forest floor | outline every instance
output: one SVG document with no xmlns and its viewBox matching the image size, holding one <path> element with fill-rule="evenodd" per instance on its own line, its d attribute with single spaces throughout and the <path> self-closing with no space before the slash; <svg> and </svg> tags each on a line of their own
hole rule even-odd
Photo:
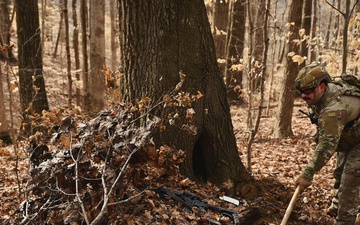
<svg viewBox="0 0 360 225">
<path fill-rule="evenodd" d="M 274 109 L 270 111 L 270 115 L 261 117 L 260 127 L 251 149 L 252 163 L 252 174 L 261 188 L 262 192 L 256 200 L 239 199 L 243 206 L 236 206 L 230 203 L 219 202 L 218 196 L 214 196 L 214 186 L 207 184 L 194 184 L 189 192 L 203 193 L 209 196 L 211 202 L 234 211 L 242 211 L 244 206 L 256 202 L 261 216 L 253 224 L 267 224 L 271 225 L 280 224 L 288 204 L 295 190 L 294 181 L 308 161 L 315 146 L 312 137 L 315 131 L 315 127 L 311 125 L 308 119 L 298 112 L 299 107 L 306 111 L 306 106 L 299 103 L 294 109 L 292 124 L 294 136 L 282 139 L 274 139 L 271 134 L 274 121 Z M 22 186 L 22 194 L 25 186 L 25 179 L 28 175 L 28 159 L 26 155 L 26 144 L 19 143 L 16 148 L 17 154 L 15 153 L 14 146 L 4 146 L 0 148 L 0 223 L 4 221 L 10 221 L 19 214 L 20 204 L 24 199 L 18 187 Z M 334 156 L 329 163 L 315 177 L 313 184 L 298 198 L 289 220 L 288 224 L 334 224 L 334 219 L 326 215 L 325 209 L 331 204 L 332 170 L 335 163 Z M 246 130 L 246 122 L 247 108 L 232 106 L 231 111 L 235 133 L 237 138 L 240 156 L 245 166 L 247 161 L 246 148 L 248 134 Z M 185 220 L 175 220 L 179 221 L 196 221 L 188 224 L 199 224 L 199 219 L 194 219 L 191 214 L 181 213 L 176 217 L 186 217 Z M 162 217 L 174 217 L 174 211 L 168 206 L 168 212 L 162 210 Z M 164 203 L 151 202 L 151 207 L 163 206 Z M 222 224 L 232 224 L 231 221 L 222 220 Z M 143 220 L 132 224 L 147 224 Z"/>
</svg>

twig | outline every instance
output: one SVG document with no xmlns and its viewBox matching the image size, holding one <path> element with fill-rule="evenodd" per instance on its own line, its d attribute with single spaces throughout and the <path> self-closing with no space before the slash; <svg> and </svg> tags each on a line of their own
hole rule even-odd
<svg viewBox="0 0 360 225">
<path fill-rule="evenodd" d="M 146 191 L 150 189 L 149 188 L 148 186 L 147 188 L 140 192 L 136 194 L 125 199 L 120 201 L 114 202 L 107 204 L 110 206 L 120 204 L 125 203 L 141 195 Z"/>
<path fill-rule="evenodd" d="M 50 198 L 48 198 L 46 202 L 41 206 L 37 213 L 33 214 L 34 215 L 30 218 L 26 217 L 22 220 L 20 224 L 23 225 L 21 224 L 27 225 L 31 223 L 39 214 L 40 212 L 45 211 L 48 207 L 49 204 L 50 206 L 52 202 L 50 202 Z M 26 203 L 24 204 L 29 204 L 27 203 Z"/>
<path fill-rule="evenodd" d="M 73 160 L 75 164 L 75 182 L 76 198 L 80 205 L 83 216 L 84 219 L 87 225 L 89 225 L 90 224 L 88 219 L 87 216 L 87 215 L 83 202 L 82 202 L 79 190 L 79 183 L 78 164 L 79 156 L 81 151 L 81 147 L 77 155 L 77 156 L 76 160 L 73 154 L 72 147 L 72 133 L 70 130 L 70 153 L 71 157 Z"/>
</svg>

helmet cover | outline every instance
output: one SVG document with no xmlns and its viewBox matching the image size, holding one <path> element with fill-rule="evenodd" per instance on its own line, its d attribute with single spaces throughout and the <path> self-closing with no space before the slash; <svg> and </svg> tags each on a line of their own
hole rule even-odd
<svg viewBox="0 0 360 225">
<path fill-rule="evenodd" d="M 326 72 L 325 67 L 320 64 L 316 63 L 312 63 L 302 68 L 299 72 L 295 80 L 297 90 L 306 90 L 314 88 L 318 86 L 322 81 L 331 82 L 331 78 L 327 71 Z"/>
</svg>

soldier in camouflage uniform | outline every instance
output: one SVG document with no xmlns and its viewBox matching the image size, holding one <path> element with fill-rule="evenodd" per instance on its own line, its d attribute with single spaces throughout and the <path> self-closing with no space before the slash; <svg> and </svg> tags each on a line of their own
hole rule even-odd
<svg viewBox="0 0 360 225">
<path fill-rule="evenodd" d="M 334 153 L 337 153 L 337 165 L 334 171 L 335 184 L 334 188 L 338 189 L 338 201 L 336 223 L 338 225 L 345 225 L 355 224 L 356 218 L 360 204 L 359 194 L 360 182 L 360 89 L 345 82 L 337 82 L 333 81 L 323 66 L 313 63 L 301 69 L 296 79 L 296 87 L 301 94 L 301 96 L 312 110 L 314 118 L 312 120 L 317 126 L 317 145 L 311 159 L 296 181 L 302 191 L 311 184 L 314 174 L 317 172 L 327 163 Z"/>
</svg>

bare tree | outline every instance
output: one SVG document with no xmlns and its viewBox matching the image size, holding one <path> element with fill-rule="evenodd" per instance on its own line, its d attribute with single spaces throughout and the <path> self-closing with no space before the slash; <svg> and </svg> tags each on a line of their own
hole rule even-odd
<svg viewBox="0 0 360 225">
<path fill-rule="evenodd" d="M 225 56 L 226 62 L 224 76 L 227 90 L 227 94 L 229 102 L 242 102 L 242 96 L 241 98 L 242 88 L 242 71 L 243 65 L 240 61 L 243 59 L 243 55 L 245 35 L 246 11 L 246 0 L 242 0 L 240 1 L 229 1 L 229 15 L 227 32 L 226 41 Z"/>
<path fill-rule="evenodd" d="M 7 63 L 11 63 L 12 61 L 16 61 L 10 47 L 10 29 L 11 23 L 10 25 L 9 4 L 9 0 L 1 0 L 0 3 L 0 57 L 1 61 L 3 61 Z M 4 76 L 2 72 L 2 67 L 0 61 L 0 105 L 4 107 L 0 107 L 0 139 L 7 143 L 11 141 L 10 133 L 8 125 L 7 116 L 6 118 L 7 112 L 5 106 L 5 99 L 3 87 Z M 4 67 L 7 68 L 7 65 Z"/>
<path fill-rule="evenodd" d="M 332 27 L 334 22 L 333 17 L 333 11 L 331 10 L 329 14 L 327 26 L 325 38 L 325 46 L 327 49 L 330 45 L 330 35 L 332 35 Z M 335 0 L 333 0 L 332 3 L 333 4 L 334 4 Z"/>
<path fill-rule="evenodd" d="M 312 14 L 312 0 L 304 0 L 303 13 L 304 11 L 303 15 L 301 28 L 303 29 L 303 39 L 305 39 L 305 41 L 303 41 L 300 47 L 300 55 L 303 56 L 307 57 L 311 40 L 310 37 L 311 28 Z M 304 62 L 302 65 L 304 65 L 305 61 Z"/>
<path fill-rule="evenodd" d="M 119 66 L 118 63 L 118 54 L 117 54 L 119 47 L 118 48 L 117 37 L 117 22 L 116 11 L 115 0 L 110 0 L 110 19 L 111 27 L 110 31 L 111 37 L 111 66 L 112 70 L 114 70 Z"/>
<path fill-rule="evenodd" d="M 71 59 L 70 46 L 69 27 L 68 8 L 68 2 L 67 0 L 63 0 L 63 7 L 65 27 L 65 34 L 66 50 L 67 68 L 68 88 L 68 103 L 69 107 L 72 107 L 72 102 L 73 94 L 72 90 L 73 86 L 72 83 L 73 83 L 72 79 L 71 70 Z"/>
<path fill-rule="evenodd" d="M 35 133 L 40 127 L 34 127 L 30 120 L 29 115 L 36 114 L 41 115 L 43 110 L 47 110 L 49 109 L 43 73 L 42 55 L 40 35 L 38 1 L 36 0 L 31 0 L 25 1 L 17 0 L 15 1 L 18 44 L 19 72 L 19 80 L 20 88 L 19 86 L 21 109 L 23 123 L 25 126 L 25 133 L 30 134 Z"/>
<path fill-rule="evenodd" d="M 84 98 L 83 102 L 84 106 L 84 110 L 87 112 L 90 111 L 90 107 L 91 101 L 90 103 L 89 83 L 89 71 L 88 58 L 88 54 L 87 47 L 88 49 L 87 38 L 87 24 L 88 26 L 87 19 L 87 10 L 88 12 L 87 5 L 87 1 L 85 0 L 80 0 L 80 4 L 81 24 L 82 42 L 82 46 L 83 68 L 82 72 L 83 88 Z"/>
<path fill-rule="evenodd" d="M 104 108 L 105 104 L 104 98 L 105 90 L 105 81 L 103 69 L 105 65 L 105 31 L 104 27 L 105 19 L 105 0 L 95 0 L 90 2 L 90 65 L 89 88 L 90 101 L 91 101 L 89 114 L 97 113 Z"/>
<path fill-rule="evenodd" d="M 277 112 L 275 125 L 274 130 L 274 137 L 285 137 L 292 136 L 293 134 L 291 126 L 292 112 L 294 104 L 294 93 L 295 78 L 298 72 L 298 63 L 293 61 L 291 56 L 295 54 L 299 55 L 299 43 L 295 42 L 295 40 L 299 40 L 299 30 L 301 26 L 302 10 L 301 11 L 303 4 L 303 0 L 293 0 L 290 6 L 289 14 L 288 19 L 289 27 L 289 34 L 287 48 L 286 46 L 288 55 L 286 59 L 286 73 L 285 71 L 283 82 L 281 83 L 279 104 Z"/>
<path fill-rule="evenodd" d="M 72 5 L 73 25 L 73 44 L 75 63 L 75 71 L 76 85 L 75 83 L 76 89 L 76 94 L 75 92 L 76 98 L 76 103 L 79 107 L 81 104 L 81 96 L 79 84 L 80 82 L 80 75 L 79 71 L 80 67 L 79 46 L 79 30 L 77 16 L 77 0 L 72 0 Z"/>
<path fill-rule="evenodd" d="M 257 0 L 255 3 L 255 8 L 254 21 L 253 34 L 254 34 L 253 38 L 254 38 L 253 42 L 254 44 L 252 49 L 251 50 L 251 67 L 249 72 L 251 75 L 250 86 L 250 90 L 254 92 L 260 85 L 261 81 L 260 75 L 262 71 L 261 64 L 263 55 L 264 45 L 265 40 L 263 40 L 263 36 L 265 8 L 265 0 Z"/>
<path fill-rule="evenodd" d="M 261 71 L 259 75 L 259 79 L 260 81 L 259 85 L 260 93 L 260 98 L 259 103 L 257 109 L 257 113 L 254 126 L 250 128 L 250 133 L 247 145 L 247 165 L 248 171 L 252 172 L 251 165 L 251 146 L 258 131 L 260 123 L 260 121 L 262 113 L 262 109 L 264 97 L 264 78 L 267 71 L 267 57 L 269 44 L 268 31 L 268 21 L 270 4 L 271 0 L 267 0 L 264 6 L 264 20 L 263 18 L 264 24 L 262 29 L 263 33 L 262 36 L 262 40 L 264 40 L 263 47 L 264 45 L 262 56 L 261 67 Z"/>
<path fill-rule="evenodd" d="M 317 30 L 318 22 L 318 2 L 317 0 L 313 0 L 312 3 L 313 3 L 312 8 L 311 28 L 310 33 L 309 39 L 310 39 L 309 47 L 308 56 L 307 54 L 308 62 L 310 62 L 316 61 L 318 54 L 319 47 L 318 38 L 315 38 L 318 34 Z"/>
<path fill-rule="evenodd" d="M 17 60 L 12 51 L 13 45 L 10 44 L 11 34 L 10 30 L 11 28 L 12 19 L 10 17 L 9 8 L 11 4 L 10 4 L 9 0 L 0 0 L 0 44 L 1 48 L 0 53 L 0 60 L 8 63 L 13 64 L 17 62 Z"/>
<path fill-rule="evenodd" d="M 2 67 L 0 63 L 0 103 L 3 107 L 0 108 L 0 138 L 3 142 L 8 143 L 12 142 L 11 141 L 10 133 L 9 131 L 8 122 L 6 116 L 7 112 L 6 114 L 5 102 L 3 86 L 3 80 Z"/>
<path fill-rule="evenodd" d="M 213 3 L 213 11 L 212 15 L 213 23 L 213 34 L 216 50 L 216 52 L 217 58 L 225 59 L 226 49 L 225 50 L 226 45 L 227 31 L 229 22 L 228 20 L 230 1 L 215 0 Z"/>
<path fill-rule="evenodd" d="M 360 0 L 355 0 L 354 4 L 351 6 L 350 0 L 346 0 L 345 3 L 345 12 L 341 11 L 339 7 L 337 8 L 332 4 L 326 0 L 327 5 L 328 4 L 334 9 L 340 13 L 343 17 L 344 21 L 343 32 L 343 38 L 342 47 L 343 51 L 342 58 L 342 73 L 346 73 L 347 62 L 348 50 L 348 28 L 351 17 L 356 6 L 359 2 Z"/>
<path fill-rule="evenodd" d="M 56 58 L 57 57 L 57 53 L 60 40 L 62 31 L 63 30 L 62 26 L 63 28 L 64 11 L 62 10 L 60 10 L 60 15 L 59 26 L 58 33 L 55 45 L 53 56 L 53 58 Z M 63 1 L 65 0 L 60 0 L 60 5 L 63 5 Z"/>
</svg>

